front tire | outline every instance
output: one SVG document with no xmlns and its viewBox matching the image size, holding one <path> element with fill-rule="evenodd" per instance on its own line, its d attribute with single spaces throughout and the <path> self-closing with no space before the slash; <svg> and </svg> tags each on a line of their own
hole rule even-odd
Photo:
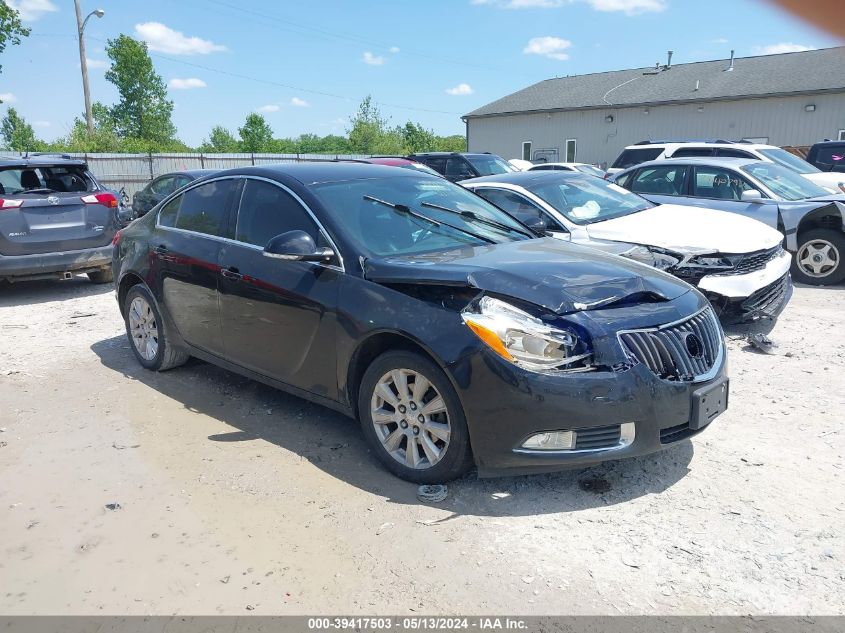
<svg viewBox="0 0 845 633">
<path fill-rule="evenodd" d="M 154 371 L 165 371 L 183 364 L 188 360 L 189 354 L 172 346 L 168 340 L 163 320 L 151 292 L 145 286 L 138 284 L 129 289 L 124 302 L 124 317 L 127 334 L 135 357 L 144 368 Z"/>
<path fill-rule="evenodd" d="M 800 234 L 798 241 L 799 245 L 792 262 L 792 276 L 794 281 L 811 285 L 834 285 L 845 279 L 845 264 L 842 259 L 845 255 L 845 233 L 831 229 L 813 229 Z"/>
<path fill-rule="evenodd" d="M 108 283 L 113 282 L 113 270 L 111 266 L 95 271 L 87 272 L 88 279 L 93 283 L 98 284 Z"/>
<path fill-rule="evenodd" d="M 404 351 L 386 352 L 374 360 L 365 373 L 359 390 L 358 407 L 363 433 L 379 460 L 396 476 L 416 484 L 434 484 L 448 482 L 464 474 L 471 465 L 469 436 L 462 404 L 445 373 L 430 360 L 418 354 Z"/>
</svg>

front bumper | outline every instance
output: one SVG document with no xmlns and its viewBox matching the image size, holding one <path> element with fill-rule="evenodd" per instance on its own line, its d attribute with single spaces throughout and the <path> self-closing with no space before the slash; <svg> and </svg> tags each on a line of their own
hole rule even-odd
<svg viewBox="0 0 845 633">
<path fill-rule="evenodd" d="M 78 274 L 95 271 L 111 265 L 113 247 L 109 244 L 101 247 L 70 251 L 27 255 L 11 256 L 0 255 L 0 279 L 15 281 L 38 279 L 61 278 L 64 273 L 71 273 Z"/>
<path fill-rule="evenodd" d="M 658 452 L 703 430 L 693 428 L 693 393 L 727 381 L 725 356 L 721 358 L 714 376 L 706 382 L 689 383 L 661 380 L 641 363 L 616 371 L 609 370 L 555 375 L 529 372 L 513 366 L 489 352 L 473 356 L 459 373 L 473 376 L 459 392 L 468 423 L 473 451 L 480 477 L 547 472 Z M 554 430 L 575 430 L 576 437 L 585 439 L 583 445 L 567 451 L 526 451 L 521 448 L 524 441 L 533 434 Z"/>
</svg>

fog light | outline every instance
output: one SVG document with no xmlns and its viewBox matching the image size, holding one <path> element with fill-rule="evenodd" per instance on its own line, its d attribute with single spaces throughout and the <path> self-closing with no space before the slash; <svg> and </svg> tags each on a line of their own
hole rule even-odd
<svg viewBox="0 0 845 633">
<path fill-rule="evenodd" d="M 522 448 L 533 450 L 560 450 L 573 449 L 575 442 L 575 433 L 572 431 L 552 431 L 535 434 L 523 443 Z"/>
</svg>

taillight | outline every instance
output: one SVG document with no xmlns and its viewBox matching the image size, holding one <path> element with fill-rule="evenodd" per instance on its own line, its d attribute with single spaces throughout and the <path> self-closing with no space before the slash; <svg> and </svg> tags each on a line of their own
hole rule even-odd
<svg viewBox="0 0 845 633">
<path fill-rule="evenodd" d="M 118 207 L 118 201 L 114 194 L 106 192 L 103 193 L 91 194 L 80 198 L 86 204 L 101 204 L 112 209 Z"/>
<path fill-rule="evenodd" d="M 116 247 L 119 243 L 121 239 L 121 230 L 117 230 L 111 242 L 112 246 Z"/>
<path fill-rule="evenodd" d="M 21 207 L 23 203 L 23 200 L 16 200 L 4 199 L 0 198 L 0 209 L 12 209 Z"/>
</svg>

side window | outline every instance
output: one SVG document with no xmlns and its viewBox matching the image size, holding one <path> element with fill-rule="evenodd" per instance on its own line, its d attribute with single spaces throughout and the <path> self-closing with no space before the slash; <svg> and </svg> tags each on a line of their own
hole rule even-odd
<svg viewBox="0 0 845 633">
<path fill-rule="evenodd" d="M 176 219 L 175 227 L 181 229 L 215 236 L 228 237 L 228 213 L 231 203 L 233 194 L 237 187 L 237 180 L 231 178 L 203 184 L 187 191 L 180 196 L 181 200 Z"/>
<path fill-rule="evenodd" d="M 637 172 L 632 171 L 619 176 L 615 181 L 616 184 L 627 189 L 631 189 L 631 182 L 632 176 Z"/>
<path fill-rule="evenodd" d="M 635 177 L 631 181 L 629 186 L 625 184 L 622 185 L 637 193 L 641 193 L 672 196 L 683 195 L 688 166 L 684 165 L 668 165 L 666 166 L 658 166 L 646 167 L 638 170 Z"/>
<path fill-rule="evenodd" d="M 238 215 L 235 240 L 263 247 L 275 236 L 293 230 L 302 230 L 312 236 L 316 243 L 320 241 L 320 233 L 316 224 L 302 205 L 290 194 L 278 186 L 262 181 L 247 179 Z"/>
<path fill-rule="evenodd" d="M 158 224 L 165 227 L 175 227 L 177 214 L 182 200 L 182 196 L 177 196 L 164 205 L 159 213 Z"/>
<path fill-rule="evenodd" d="M 554 231 L 567 231 L 562 226 L 534 203 L 526 198 L 514 192 L 499 189 L 487 188 L 474 190 L 479 195 L 506 212 L 521 222 L 526 223 L 539 218 L 544 224 L 547 230 Z"/>
<path fill-rule="evenodd" d="M 715 151 L 711 148 L 706 148 L 686 147 L 684 148 L 680 148 L 673 153 L 671 157 L 673 158 L 688 157 L 701 157 L 712 156 Z"/>
<path fill-rule="evenodd" d="M 717 151 L 717 156 L 723 157 L 746 158 L 750 158 L 754 159 L 756 157 L 749 153 L 744 151 L 735 149 L 727 148 L 718 148 Z"/>
<path fill-rule="evenodd" d="M 698 197 L 731 200 L 741 200 L 742 191 L 754 189 L 746 180 L 733 171 L 714 167 L 696 167 L 693 185 L 693 196 Z"/>
<path fill-rule="evenodd" d="M 182 187 L 191 182 L 191 179 L 185 176 L 175 176 L 174 179 L 174 183 L 171 191 L 174 191 Z"/>
<path fill-rule="evenodd" d="M 427 165 L 436 171 L 441 174 L 445 174 L 446 168 L 446 159 L 439 157 L 428 157 L 423 160 Z"/>
<path fill-rule="evenodd" d="M 470 178 L 476 175 L 466 160 L 460 157 L 451 157 L 447 159 L 445 175 L 448 176 L 464 178 Z"/>
<path fill-rule="evenodd" d="M 167 195 L 176 189 L 173 185 L 175 179 L 171 176 L 164 176 L 155 180 L 150 184 L 150 188 L 153 193 L 163 195 Z"/>
</svg>

